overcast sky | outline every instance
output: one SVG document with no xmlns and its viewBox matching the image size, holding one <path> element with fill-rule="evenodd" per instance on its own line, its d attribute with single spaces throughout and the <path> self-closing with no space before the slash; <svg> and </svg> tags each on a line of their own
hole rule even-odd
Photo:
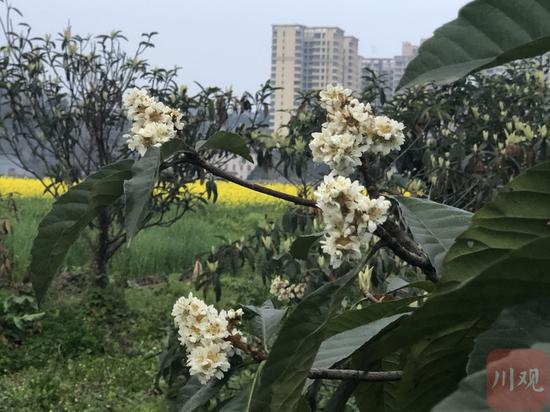
<svg viewBox="0 0 550 412">
<path fill-rule="evenodd" d="M 469 0 L 278 0 L 264 1 L 240 0 L 131 0 L 11 0 L 12 4 L 19 8 L 35 34 L 57 33 L 70 22 L 75 34 L 98 34 L 120 28 L 129 38 L 132 46 L 137 44 L 140 33 L 147 31 L 159 31 L 155 41 L 156 48 L 148 53 L 147 57 L 154 65 L 168 67 L 181 66 L 180 82 L 191 87 L 194 80 L 206 85 L 233 86 L 236 91 L 255 90 L 270 77 L 271 24 L 295 24 L 337 26 L 359 39 L 360 53 L 365 56 L 389 57 L 400 53 L 402 40 L 417 43 L 420 39 L 429 37 L 437 27 L 455 18 L 458 11 Z"/>
</svg>

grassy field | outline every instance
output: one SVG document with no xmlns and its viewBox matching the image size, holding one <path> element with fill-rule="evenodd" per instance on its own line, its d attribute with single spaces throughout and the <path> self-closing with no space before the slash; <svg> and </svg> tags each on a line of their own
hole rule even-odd
<svg viewBox="0 0 550 412">
<path fill-rule="evenodd" d="M 216 204 L 207 207 L 205 211 L 190 213 L 170 228 L 155 228 L 140 233 L 129 248 L 125 248 L 113 259 L 110 272 L 115 280 L 137 280 L 153 274 L 164 281 L 154 286 L 137 286 L 133 281 L 124 289 L 112 287 L 99 293 L 95 289 L 54 290 L 49 295 L 40 331 L 24 338 L 21 344 L 15 345 L 0 343 L 0 411 L 163 411 L 167 410 L 163 395 L 153 391 L 153 384 L 158 365 L 158 354 L 162 350 L 167 332 L 171 328 L 170 310 L 176 298 L 192 289 L 192 285 L 179 281 L 179 274 L 192 263 L 196 254 L 203 252 L 222 242 L 217 236 L 235 239 L 249 233 L 265 219 L 266 212 L 272 218 L 282 214 L 282 208 L 275 204 L 248 204 L 244 205 Z M 17 277 L 22 276 L 28 263 L 31 244 L 39 221 L 51 204 L 49 200 L 37 198 L 20 198 L 16 200 L 17 212 L 4 210 L 1 216 L 11 219 L 15 233 L 7 240 L 14 253 Z M 224 286 L 221 305 L 232 305 L 246 297 L 248 302 L 258 304 L 268 297 L 267 290 L 255 275 L 245 271 L 241 277 L 223 279 Z M 85 275 L 88 270 L 90 259 L 87 245 L 80 241 L 71 251 L 67 260 L 67 270 Z M 0 289 L 0 297 L 8 292 Z"/>
<path fill-rule="evenodd" d="M 272 217 L 281 213 L 283 207 L 278 204 L 254 204 L 237 205 L 222 203 L 208 205 L 204 210 L 189 212 L 177 223 L 167 228 L 156 227 L 140 232 L 132 242 L 131 247 L 124 246 L 111 262 L 111 274 L 130 279 L 153 274 L 168 274 L 181 271 L 191 265 L 195 256 L 223 242 L 218 236 L 223 236 L 233 241 L 254 229 L 257 224 L 265 220 L 266 214 Z M 40 220 L 48 211 L 52 203 L 48 200 L 32 197 L 15 199 L 16 212 L 3 208 L 0 217 L 9 218 L 14 228 L 14 235 L 7 238 L 7 243 L 14 252 L 16 275 L 20 279 L 28 265 L 32 243 Z M 90 249 L 86 241 L 80 240 L 71 250 L 66 261 L 68 266 L 74 268 L 85 268 L 91 261 Z"/>
</svg>

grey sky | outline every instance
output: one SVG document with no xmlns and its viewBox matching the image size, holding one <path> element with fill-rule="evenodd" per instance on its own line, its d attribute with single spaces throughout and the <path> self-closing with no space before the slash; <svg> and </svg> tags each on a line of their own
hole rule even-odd
<svg viewBox="0 0 550 412">
<path fill-rule="evenodd" d="M 147 57 L 153 64 L 166 67 L 181 66 L 180 80 L 191 87 L 194 80 L 206 85 L 233 86 L 236 91 L 254 90 L 269 77 L 270 65 L 271 25 L 286 23 L 339 26 L 349 34 L 359 38 L 360 53 L 365 56 L 392 56 L 400 52 L 401 42 L 406 40 L 416 43 L 422 38 L 429 37 L 438 26 L 455 18 L 458 11 L 469 0 L 277 0 L 265 1 L 237 0 L 157 0 L 151 1 L 122 0 L 10 0 L 24 13 L 24 20 L 32 25 L 34 34 L 57 33 L 70 21 L 75 34 L 98 34 L 120 28 L 135 45 L 142 31 L 159 31 L 155 41 L 156 48 L 148 53 Z"/>
</svg>

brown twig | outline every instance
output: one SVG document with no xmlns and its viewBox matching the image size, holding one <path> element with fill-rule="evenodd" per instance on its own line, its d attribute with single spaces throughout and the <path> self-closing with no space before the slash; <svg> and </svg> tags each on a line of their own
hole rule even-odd
<svg viewBox="0 0 550 412">
<path fill-rule="evenodd" d="M 352 370 L 338 369 L 312 368 L 308 374 L 308 378 L 313 379 L 340 380 L 365 381 L 376 382 L 384 382 L 400 380 L 402 376 L 402 371 L 374 371 Z M 255 362 L 261 362 L 267 359 L 267 355 L 261 351 L 255 348 L 242 340 L 240 335 L 230 335 L 227 339 L 235 348 L 239 349 L 248 354 L 253 358 Z"/>
<path fill-rule="evenodd" d="M 227 339 L 234 347 L 243 351 L 244 352 L 249 354 L 256 362 L 260 362 L 266 359 L 267 356 L 261 351 L 255 348 L 247 343 L 242 341 L 240 335 L 236 334 L 237 335 L 230 335 Z"/>
<path fill-rule="evenodd" d="M 355 370 L 333 369 L 327 369 L 315 368 L 310 370 L 308 377 L 311 379 L 344 380 L 360 381 L 381 382 L 397 381 L 401 379 L 402 375 L 402 371 L 369 371 Z"/>
<path fill-rule="evenodd" d="M 313 208 L 317 208 L 316 202 L 311 199 L 307 199 L 274 190 L 261 185 L 255 184 L 239 178 L 217 167 L 206 162 L 194 154 L 187 154 L 183 159 L 184 162 L 190 163 L 200 167 L 219 177 L 255 191 L 299 205 Z"/>
</svg>

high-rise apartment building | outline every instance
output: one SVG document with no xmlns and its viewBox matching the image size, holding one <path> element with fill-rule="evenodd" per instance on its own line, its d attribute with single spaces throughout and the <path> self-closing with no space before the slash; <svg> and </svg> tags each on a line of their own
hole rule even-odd
<svg viewBox="0 0 550 412">
<path fill-rule="evenodd" d="M 296 104 L 301 91 L 325 88 L 327 84 L 338 83 L 354 90 L 359 90 L 361 85 L 360 78 L 361 63 L 358 53 L 358 39 L 354 37 L 345 35 L 342 29 L 335 27 L 308 27 L 301 25 L 274 25 L 272 35 L 272 58 L 271 81 L 273 86 L 277 88 L 272 96 L 271 115 L 270 123 L 272 130 L 276 131 L 289 120 L 291 111 L 296 108 Z"/>
<path fill-rule="evenodd" d="M 361 70 L 367 67 L 374 71 L 378 76 L 383 78 L 387 87 L 387 97 L 391 98 L 398 86 L 407 66 L 418 53 L 419 46 L 411 44 L 410 42 L 403 42 L 401 55 L 390 58 L 361 58 Z"/>
</svg>

